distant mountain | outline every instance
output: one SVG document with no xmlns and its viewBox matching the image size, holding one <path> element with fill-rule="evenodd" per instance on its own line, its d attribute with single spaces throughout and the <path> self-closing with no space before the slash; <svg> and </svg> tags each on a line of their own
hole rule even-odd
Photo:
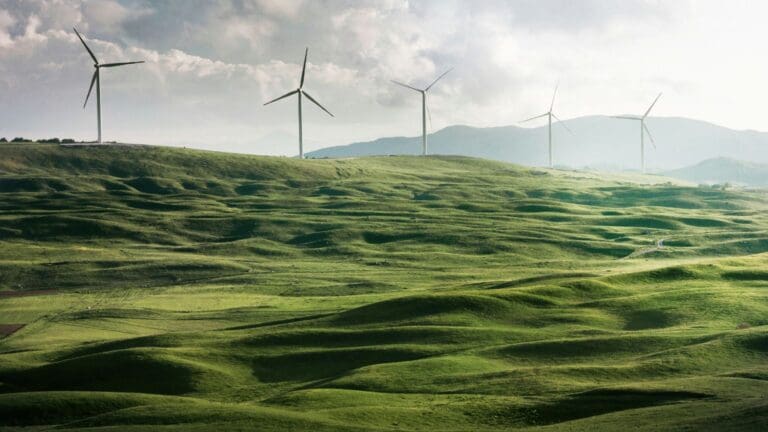
<svg viewBox="0 0 768 432">
<path fill-rule="evenodd" d="M 669 171 L 663 174 L 668 176 L 703 184 L 718 184 L 729 183 L 755 187 L 760 186 L 768 186 L 768 164 L 741 161 L 729 158 L 715 158 L 703 161 L 695 165 L 675 170 Z"/>
<path fill-rule="evenodd" d="M 662 171 L 689 166 L 706 159 L 724 157 L 768 163 L 768 133 L 752 131 L 738 131 L 701 121 L 684 118 L 648 118 L 648 125 L 656 142 L 656 150 L 650 142 L 646 142 L 646 158 L 649 170 Z M 613 167 L 617 169 L 637 169 L 639 165 L 639 128 L 636 122 L 601 116 L 589 116 L 566 120 L 565 124 L 573 131 L 573 136 L 559 125 L 553 125 L 554 159 L 556 165 L 574 167 Z M 466 155 L 541 167 L 547 163 L 547 127 L 525 128 L 511 126 L 480 128 L 465 126 L 450 126 L 429 135 L 429 149 L 432 154 Z M 397 154 L 419 154 L 421 150 L 420 137 L 390 137 L 376 140 L 326 148 L 308 153 L 309 157 L 343 157 Z"/>
</svg>

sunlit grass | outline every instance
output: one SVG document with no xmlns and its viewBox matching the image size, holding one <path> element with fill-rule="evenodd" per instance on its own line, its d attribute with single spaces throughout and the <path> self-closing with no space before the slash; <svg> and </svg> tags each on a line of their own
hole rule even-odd
<svg viewBox="0 0 768 432">
<path fill-rule="evenodd" d="M 619 430 L 755 430 L 766 423 L 768 380 L 768 223 L 764 193 L 690 186 L 663 177 L 543 170 L 459 157 L 391 157 L 304 161 L 163 148 L 62 148 L 46 145 L 3 145 L 0 172 L 0 324 L 27 324 L 19 331 L 0 340 L 0 427 L 44 425 L 66 430 L 112 427 L 126 430 L 310 430 Z"/>
</svg>

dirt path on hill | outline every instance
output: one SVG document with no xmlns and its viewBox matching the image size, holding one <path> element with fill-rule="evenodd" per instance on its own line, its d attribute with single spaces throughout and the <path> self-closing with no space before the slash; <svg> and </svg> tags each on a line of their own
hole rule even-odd
<svg viewBox="0 0 768 432">
<path fill-rule="evenodd" d="M 657 240 L 655 246 L 649 248 L 641 249 L 637 250 L 629 255 L 620 259 L 627 259 L 634 258 L 651 253 L 659 251 L 664 249 L 664 244 L 665 239 L 661 239 Z"/>
<path fill-rule="evenodd" d="M 0 338 L 6 337 L 11 335 L 23 328 L 26 324 L 0 324 Z"/>
</svg>

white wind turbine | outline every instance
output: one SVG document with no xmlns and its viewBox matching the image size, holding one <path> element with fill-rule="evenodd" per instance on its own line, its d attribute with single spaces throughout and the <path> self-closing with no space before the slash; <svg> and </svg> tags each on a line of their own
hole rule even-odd
<svg viewBox="0 0 768 432">
<path fill-rule="evenodd" d="M 532 117 L 522 121 L 521 124 L 526 122 L 544 117 L 548 117 L 548 155 L 549 167 L 553 169 L 553 157 L 552 134 L 552 121 L 553 117 L 557 120 L 559 124 L 569 132 L 572 134 L 574 133 L 554 114 L 553 110 L 555 99 L 559 85 L 558 83 L 555 88 L 549 110 L 546 113 Z"/>
<path fill-rule="evenodd" d="M 430 85 L 423 89 L 421 89 L 396 81 L 392 80 L 392 82 L 398 85 L 415 91 L 420 93 L 422 97 L 422 155 L 427 156 L 427 120 L 426 120 L 428 111 L 426 99 L 427 92 L 441 79 L 453 69 L 451 68 L 435 79 Z"/>
<path fill-rule="evenodd" d="M 645 146 L 644 141 L 645 133 L 647 133 L 655 149 L 655 143 L 650 131 L 647 127 L 645 121 L 650 112 L 663 93 L 659 93 L 654 101 L 642 116 L 611 116 L 615 118 L 639 121 L 640 127 L 640 147 L 641 169 L 642 173 L 646 173 L 645 160 Z"/>
<path fill-rule="evenodd" d="M 100 69 L 140 63 L 144 63 L 144 61 L 137 61 L 100 64 L 92 51 L 88 46 L 79 32 L 74 27 L 73 29 L 94 62 L 94 68 L 95 68 L 83 108 L 85 108 L 89 99 L 89 97 L 95 84 L 96 84 L 97 112 L 98 136 L 98 144 L 102 143 L 101 107 L 100 88 Z"/>
<path fill-rule="evenodd" d="M 303 91 L 308 52 L 308 48 L 306 48 L 304 60 L 301 73 L 300 84 L 298 89 L 289 92 L 264 104 L 265 106 L 280 100 L 296 94 L 298 95 L 298 108 L 299 130 L 299 156 L 302 160 L 304 157 L 303 145 L 302 112 L 302 100 L 304 95 L 312 102 L 332 117 L 334 117 L 333 114 L 324 107 L 304 90 Z"/>
</svg>

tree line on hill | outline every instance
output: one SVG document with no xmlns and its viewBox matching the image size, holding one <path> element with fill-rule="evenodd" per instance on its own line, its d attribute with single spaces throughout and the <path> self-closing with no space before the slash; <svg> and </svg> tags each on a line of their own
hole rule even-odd
<svg viewBox="0 0 768 432">
<path fill-rule="evenodd" d="M 11 140 L 9 140 L 5 137 L 0 138 L 0 143 L 9 143 L 7 142 L 16 143 L 27 142 L 46 143 L 67 144 L 71 144 L 77 142 L 73 139 L 69 138 L 62 138 L 64 139 L 56 138 L 40 139 L 34 140 L 21 137 L 16 137 Z"/>
</svg>

